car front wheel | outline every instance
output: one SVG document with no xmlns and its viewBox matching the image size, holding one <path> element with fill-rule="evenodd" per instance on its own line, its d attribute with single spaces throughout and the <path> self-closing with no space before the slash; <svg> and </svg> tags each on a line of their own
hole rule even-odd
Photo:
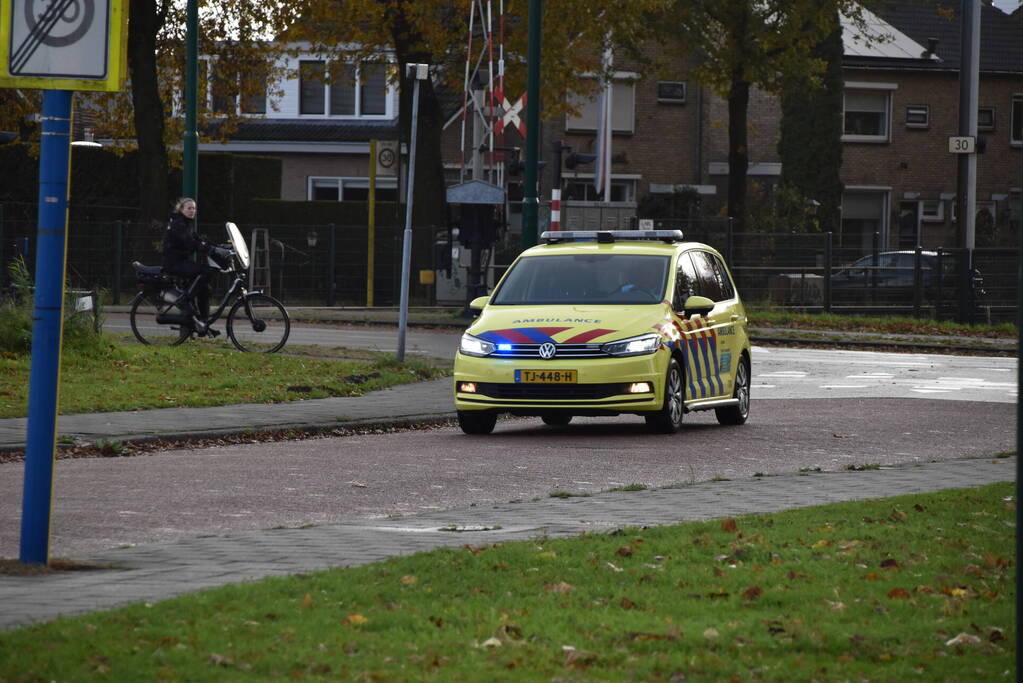
<svg viewBox="0 0 1023 683">
<path fill-rule="evenodd" d="M 667 371 L 664 390 L 664 401 L 661 409 L 655 413 L 645 417 L 647 425 L 654 433 L 672 434 L 677 432 L 681 429 L 684 409 L 684 388 L 682 372 L 679 364 L 675 359 L 671 359 Z"/>
<path fill-rule="evenodd" d="M 496 414 L 491 412 L 479 411 L 457 411 L 457 415 L 460 427 L 465 434 L 474 435 L 486 435 L 492 432 L 496 424 Z"/>
<path fill-rule="evenodd" d="M 751 380 L 750 361 L 748 356 L 744 354 L 741 358 L 736 373 L 735 384 L 732 397 L 738 401 L 737 405 L 716 409 L 715 411 L 718 422 L 723 425 L 742 425 L 747 421 L 750 407 L 750 390 Z"/>
</svg>

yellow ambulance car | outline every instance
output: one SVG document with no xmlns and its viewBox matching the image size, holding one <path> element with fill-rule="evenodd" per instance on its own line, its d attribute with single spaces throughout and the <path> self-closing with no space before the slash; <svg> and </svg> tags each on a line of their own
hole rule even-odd
<svg viewBox="0 0 1023 683">
<path fill-rule="evenodd" d="M 480 314 L 462 336 L 454 367 L 454 397 L 460 426 L 466 434 L 490 434 L 500 413 L 540 417 L 547 425 L 567 425 L 574 416 L 642 415 L 653 432 L 677 433 L 686 412 L 713 409 L 720 424 L 741 425 L 748 419 L 750 400 L 751 361 L 746 314 L 732 278 L 720 254 L 708 245 L 685 241 L 679 230 L 543 232 L 542 243 L 521 253 L 499 282 L 491 296 L 475 299 L 469 306 Z"/>
</svg>

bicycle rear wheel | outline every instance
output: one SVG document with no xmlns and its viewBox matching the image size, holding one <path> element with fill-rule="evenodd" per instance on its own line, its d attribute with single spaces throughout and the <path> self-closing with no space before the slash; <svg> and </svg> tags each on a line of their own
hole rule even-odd
<svg viewBox="0 0 1023 683">
<path fill-rule="evenodd" d="M 284 346 L 290 333 L 290 319 L 286 310 L 280 302 L 268 295 L 257 293 L 243 298 L 236 302 L 229 311 L 226 324 L 227 334 L 234 345 L 241 351 L 271 353 L 278 351 Z"/>
<path fill-rule="evenodd" d="M 188 338 L 191 332 L 191 327 L 187 324 L 160 324 L 156 322 L 157 314 L 171 314 L 172 305 L 163 301 L 158 293 L 148 294 L 144 292 L 139 292 L 131 303 L 130 314 L 130 326 L 135 337 L 141 344 L 157 346 L 175 346 L 180 344 Z"/>
</svg>

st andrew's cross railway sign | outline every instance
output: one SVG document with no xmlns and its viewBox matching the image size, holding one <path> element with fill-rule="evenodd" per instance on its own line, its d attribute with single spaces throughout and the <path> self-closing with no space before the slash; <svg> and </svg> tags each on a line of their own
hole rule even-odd
<svg viewBox="0 0 1023 683">
<path fill-rule="evenodd" d="M 126 0 L 0 0 L 0 87 L 12 87 L 46 89 L 115 91 L 123 89 L 126 71 L 127 19 Z"/>
</svg>

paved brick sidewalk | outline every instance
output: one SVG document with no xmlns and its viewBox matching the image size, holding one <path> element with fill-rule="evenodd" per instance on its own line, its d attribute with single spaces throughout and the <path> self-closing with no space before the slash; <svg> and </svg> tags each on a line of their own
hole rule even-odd
<svg viewBox="0 0 1023 683">
<path fill-rule="evenodd" d="M 609 492 L 583 498 L 547 499 L 525 503 L 456 509 L 404 518 L 292 529 L 279 529 L 110 550 L 75 560 L 117 564 L 121 569 L 56 573 L 33 577 L 0 576 L 0 630 L 68 615 L 86 613 L 138 601 L 154 601 L 205 588 L 330 567 L 354 566 L 443 546 L 488 543 L 548 536 L 571 536 L 587 531 L 606 531 L 617 527 L 667 524 L 680 521 L 769 512 L 828 503 L 967 487 L 1015 479 L 1015 458 L 955 460 L 861 472 L 833 472 L 702 483 L 678 488 L 631 492 Z"/>
</svg>

